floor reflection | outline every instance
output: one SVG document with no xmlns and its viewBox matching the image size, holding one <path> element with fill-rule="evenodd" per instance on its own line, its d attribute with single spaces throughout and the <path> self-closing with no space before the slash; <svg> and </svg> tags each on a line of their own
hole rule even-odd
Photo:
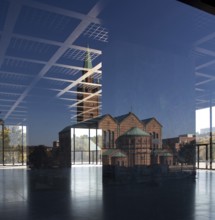
<svg viewBox="0 0 215 220">
<path fill-rule="evenodd" d="M 9 169 L 5 168 L 7 169 L 0 169 L 0 207 L 1 219 L 23 219 L 27 219 L 27 202 L 28 198 L 27 175 L 26 169 Z"/>
<path fill-rule="evenodd" d="M 211 171 L 198 171 L 196 181 L 192 181 L 182 180 L 167 182 L 155 187 L 139 184 L 131 185 L 102 185 L 102 170 L 101 166 L 76 166 L 71 169 L 53 170 L 31 171 L 24 169 L 0 169 L 0 207 L 1 219 L 34 219 L 74 219 L 81 220 L 86 219 L 95 220 L 136 219 L 148 219 L 152 220 L 157 219 L 191 220 L 214 219 L 215 215 L 213 208 L 215 204 L 215 190 L 214 188 L 215 172 Z"/>
<path fill-rule="evenodd" d="M 215 171 L 204 171 L 202 170 L 197 173 L 196 189 L 195 194 L 195 213 L 196 219 L 200 220 L 213 219 L 215 218 L 215 212 L 214 208 L 215 204 Z"/>
</svg>

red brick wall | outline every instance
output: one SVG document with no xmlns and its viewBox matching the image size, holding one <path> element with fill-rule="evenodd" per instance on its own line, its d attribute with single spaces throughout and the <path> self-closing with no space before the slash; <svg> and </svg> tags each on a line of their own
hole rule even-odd
<svg viewBox="0 0 215 220">
<path fill-rule="evenodd" d="M 162 126 L 154 119 L 153 118 L 150 122 L 145 125 L 145 131 L 149 133 L 153 134 L 154 131 L 157 135 L 158 133 L 158 148 L 161 148 L 162 146 Z"/>
<path fill-rule="evenodd" d="M 99 123 L 98 128 L 105 130 L 109 130 L 117 132 L 117 124 L 116 122 L 111 116 L 107 115 L 106 117 L 102 119 Z"/>
<path fill-rule="evenodd" d="M 117 142 L 117 148 L 118 148 L 124 151 L 128 156 L 128 166 L 141 165 L 150 165 L 151 163 L 151 137 L 149 136 L 123 136 L 119 138 Z M 135 154 L 135 158 L 134 156 Z"/>
<path fill-rule="evenodd" d="M 103 131 L 104 133 L 104 131 L 109 132 L 107 131 L 114 132 L 114 146 L 111 147 L 115 147 L 115 142 L 118 137 L 118 126 L 115 120 L 110 116 L 107 116 L 99 122 L 98 128 L 102 129 Z"/>
<path fill-rule="evenodd" d="M 137 119 L 133 114 L 131 114 L 121 122 L 119 126 L 119 136 L 123 134 L 127 131 L 133 127 L 137 127 L 143 130 L 143 126 L 142 122 Z"/>
</svg>

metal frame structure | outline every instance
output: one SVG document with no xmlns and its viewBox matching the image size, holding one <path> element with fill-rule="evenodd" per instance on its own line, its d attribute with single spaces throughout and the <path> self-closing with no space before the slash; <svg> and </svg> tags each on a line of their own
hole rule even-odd
<svg viewBox="0 0 215 220">
<path fill-rule="evenodd" d="M 214 149 L 213 147 L 215 144 L 215 140 L 213 140 L 213 125 L 212 121 L 214 116 L 212 113 L 212 107 L 215 106 L 215 93 L 214 89 L 215 83 L 215 77 L 214 73 L 215 67 L 215 53 L 213 49 L 215 41 L 215 32 L 205 36 L 199 40 L 195 43 L 193 51 L 194 58 L 194 62 L 195 80 L 196 78 L 195 87 L 195 93 L 196 91 L 195 98 L 196 110 L 205 108 L 209 108 L 210 112 L 209 117 L 210 124 L 208 130 L 209 128 L 209 139 L 208 143 L 201 143 L 203 144 L 197 142 L 197 168 L 200 168 L 199 163 L 199 156 L 200 152 L 199 147 L 203 145 L 206 149 L 205 153 L 206 161 L 205 169 L 213 169 L 212 162 L 214 161 L 213 154 Z M 209 166 L 207 165 L 209 160 Z M 209 150 L 208 148 L 209 145 Z"/>
</svg>

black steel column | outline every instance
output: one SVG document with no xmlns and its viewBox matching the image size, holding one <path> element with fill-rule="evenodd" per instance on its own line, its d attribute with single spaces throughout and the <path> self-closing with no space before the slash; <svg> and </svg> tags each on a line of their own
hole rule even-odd
<svg viewBox="0 0 215 220">
<path fill-rule="evenodd" d="M 22 165 L 24 165 L 24 153 L 23 140 L 23 124 L 22 127 L 22 144 L 21 148 L 22 154 Z"/>
<path fill-rule="evenodd" d="M 96 164 L 98 164 L 98 139 L 97 128 L 96 131 Z"/>
<path fill-rule="evenodd" d="M 212 157 L 213 153 L 212 150 L 213 152 L 212 147 L 213 144 L 212 139 L 212 100 L 211 98 L 210 111 L 210 169 L 212 169 L 212 163 L 213 157 L 212 159 L 213 155 Z"/>
<path fill-rule="evenodd" d="M 206 144 L 205 148 L 206 146 L 206 169 L 208 169 L 208 144 Z"/>
<path fill-rule="evenodd" d="M 5 151 L 4 153 L 5 149 L 5 145 L 4 134 L 4 121 L 2 124 L 2 156 L 3 162 L 2 160 L 3 166 L 5 165 L 4 160 L 5 159 L 4 156 Z"/>
<path fill-rule="evenodd" d="M 199 155 L 200 151 L 199 150 L 200 146 L 198 144 L 197 146 L 197 167 L 199 170 Z"/>
<path fill-rule="evenodd" d="M 75 128 L 73 128 L 73 164 L 75 164 Z"/>
<path fill-rule="evenodd" d="M 88 138 L 89 144 L 88 142 L 89 152 L 89 165 L 91 161 L 91 157 L 90 152 L 91 154 L 90 149 L 90 128 L 89 130 L 89 134 Z"/>
</svg>

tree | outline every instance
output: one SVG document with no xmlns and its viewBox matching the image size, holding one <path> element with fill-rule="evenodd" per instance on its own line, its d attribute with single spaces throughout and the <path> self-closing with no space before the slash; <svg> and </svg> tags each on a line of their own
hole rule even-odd
<svg viewBox="0 0 215 220">
<path fill-rule="evenodd" d="M 190 141 L 192 142 L 181 145 L 180 149 L 178 153 L 178 158 L 179 162 L 188 164 L 189 165 L 193 165 L 195 162 L 195 155 L 196 153 L 195 148 L 196 146 L 195 141 Z"/>
<path fill-rule="evenodd" d="M 10 129 L 6 127 L 4 127 L 4 133 L 2 128 L 2 131 L 1 129 L 0 138 L 0 153 L 1 151 L 0 155 L 1 159 L 0 157 L 0 163 L 3 163 L 3 152 L 4 154 L 4 162 L 6 162 L 7 158 L 5 154 L 6 149 L 8 149 L 10 145 Z M 4 153 L 3 150 L 3 140 L 4 142 Z"/>
</svg>

